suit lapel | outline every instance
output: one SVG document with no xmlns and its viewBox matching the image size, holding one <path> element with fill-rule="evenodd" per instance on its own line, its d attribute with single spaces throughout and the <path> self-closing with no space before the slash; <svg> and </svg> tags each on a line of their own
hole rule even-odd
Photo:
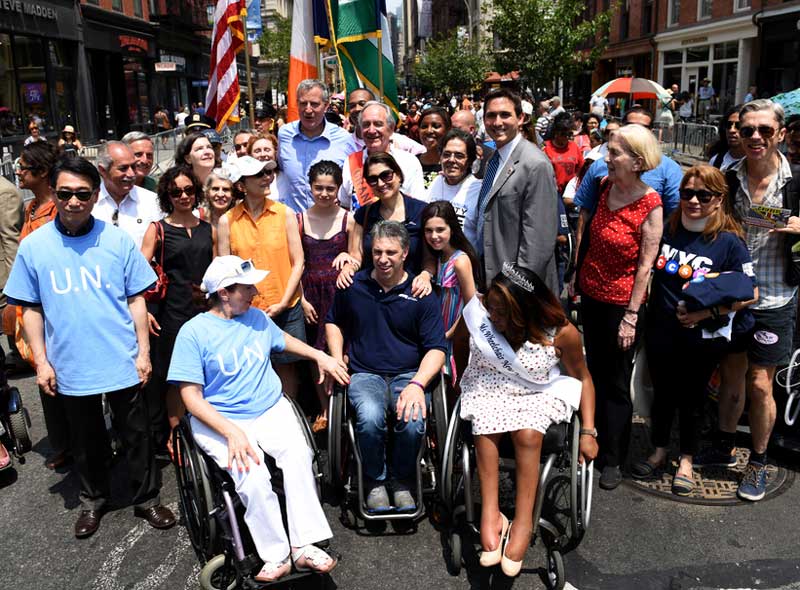
<svg viewBox="0 0 800 590">
<path fill-rule="evenodd" d="M 503 186 L 514 173 L 515 172 L 516 164 L 519 162 L 522 145 L 525 140 L 526 139 L 522 138 L 512 152 L 503 166 L 497 173 L 499 176 L 494 183 L 490 192 L 487 198 L 487 206 Z"/>
</svg>

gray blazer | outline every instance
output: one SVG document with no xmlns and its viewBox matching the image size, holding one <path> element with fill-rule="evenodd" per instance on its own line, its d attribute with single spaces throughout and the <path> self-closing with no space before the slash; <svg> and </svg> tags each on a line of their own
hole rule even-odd
<svg viewBox="0 0 800 590">
<path fill-rule="evenodd" d="M 0 176 L 0 289 L 4 289 L 11 268 L 14 262 L 19 242 L 19 237 L 24 218 L 23 201 L 20 193 L 15 186 L 4 177 Z M 6 295 L 0 293 L 0 308 L 5 307 L 6 303 Z"/>
<path fill-rule="evenodd" d="M 483 246 L 485 275 L 487 286 L 501 269 L 504 261 L 514 262 L 535 272 L 557 296 L 558 284 L 556 263 L 554 255 L 557 235 L 558 219 L 557 191 L 552 164 L 541 150 L 523 138 L 514 149 L 502 169 L 498 170 L 496 180 L 488 196 L 484 224 Z"/>
</svg>

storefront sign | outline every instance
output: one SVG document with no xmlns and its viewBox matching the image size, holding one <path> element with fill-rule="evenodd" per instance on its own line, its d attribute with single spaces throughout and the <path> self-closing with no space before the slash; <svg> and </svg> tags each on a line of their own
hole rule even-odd
<svg viewBox="0 0 800 590">
<path fill-rule="evenodd" d="M 132 53 L 139 53 L 144 54 L 148 53 L 149 47 L 149 41 L 140 37 L 128 35 L 121 35 L 118 37 L 120 46 L 123 50 Z"/>
<path fill-rule="evenodd" d="M 171 63 L 173 66 L 166 66 L 160 70 L 156 67 L 156 71 L 178 71 L 182 72 L 186 70 L 186 58 L 180 55 L 171 54 L 161 50 L 159 52 L 160 62 L 165 63 Z M 157 62 L 156 66 L 158 66 Z"/>
<path fill-rule="evenodd" d="M 702 36 L 684 40 L 681 41 L 681 45 L 684 46 L 697 44 L 704 43 L 708 41 L 708 36 Z"/>
<path fill-rule="evenodd" d="M 55 8 L 27 2 L 20 0 L 0 0 L 0 11 L 9 12 L 16 12 L 20 14 L 52 20 L 56 20 L 57 16 Z"/>
<path fill-rule="evenodd" d="M 173 72 L 177 70 L 177 64 L 174 62 L 155 62 L 155 72 Z"/>
</svg>

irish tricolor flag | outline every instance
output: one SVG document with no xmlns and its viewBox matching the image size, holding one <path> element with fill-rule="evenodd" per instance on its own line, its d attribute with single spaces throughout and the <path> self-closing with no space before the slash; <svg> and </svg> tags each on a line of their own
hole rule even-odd
<svg viewBox="0 0 800 590">
<path fill-rule="evenodd" d="M 347 95 L 355 89 L 365 87 L 371 90 L 379 97 L 382 92 L 384 102 L 397 112 L 398 99 L 388 21 L 386 14 L 385 0 L 329 0 L 331 19 L 334 30 L 334 37 L 340 65 L 345 81 Z M 379 37 L 380 41 L 382 56 L 378 54 Z"/>
</svg>

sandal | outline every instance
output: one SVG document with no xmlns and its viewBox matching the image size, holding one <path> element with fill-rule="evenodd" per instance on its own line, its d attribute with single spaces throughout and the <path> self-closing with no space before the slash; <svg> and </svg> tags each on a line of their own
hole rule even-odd
<svg viewBox="0 0 800 590">
<path fill-rule="evenodd" d="M 317 433 L 326 430 L 328 426 L 328 420 L 326 416 L 319 415 L 315 420 L 311 427 L 312 433 Z"/>
<path fill-rule="evenodd" d="M 12 459 L 10 454 L 3 444 L 0 442 L 0 472 L 12 466 Z M 1 454 L 4 453 L 4 456 Z"/>
<path fill-rule="evenodd" d="M 259 582 L 274 582 L 291 572 L 291 564 L 288 557 L 279 562 L 265 562 L 262 568 L 255 577 L 255 580 Z"/>
<path fill-rule="evenodd" d="M 314 572 L 318 574 L 326 574 L 332 571 L 336 567 L 338 563 L 337 559 L 315 545 L 310 544 L 292 551 L 291 558 L 297 572 Z M 304 560 L 301 565 L 300 560 Z"/>
<path fill-rule="evenodd" d="M 638 462 L 631 467 L 631 474 L 634 479 L 648 479 L 654 477 L 657 471 L 663 468 L 664 463 L 655 464 L 655 465 L 646 460 Z"/>
<path fill-rule="evenodd" d="M 676 473 L 673 479 L 671 490 L 673 494 L 680 496 L 689 496 L 693 491 L 695 486 L 693 478 Z"/>
</svg>

